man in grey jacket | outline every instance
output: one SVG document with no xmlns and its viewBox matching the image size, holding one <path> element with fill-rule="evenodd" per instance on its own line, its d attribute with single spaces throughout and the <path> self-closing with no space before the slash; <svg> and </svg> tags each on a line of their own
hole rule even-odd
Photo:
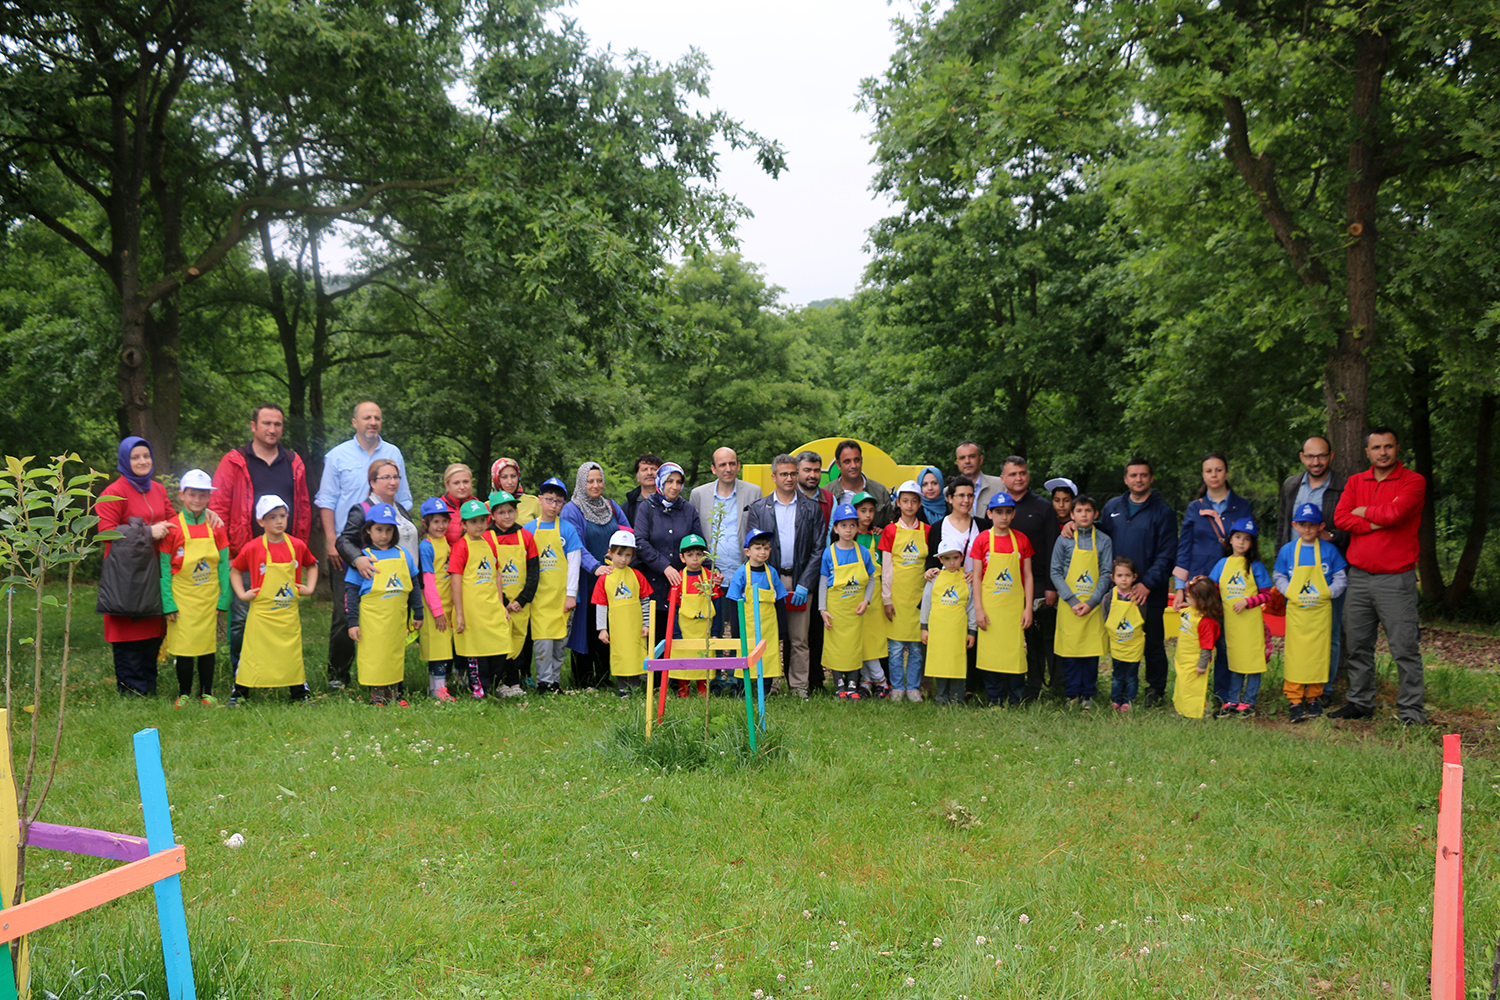
<svg viewBox="0 0 1500 1000">
<path fill-rule="evenodd" d="M 751 504 L 748 517 L 750 531 L 769 531 L 772 536 L 772 553 L 768 565 L 778 571 L 788 595 L 786 602 L 786 627 L 781 636 L 789 655 L 784 656 L 787 680 L 793 692 L 803 699 L 808 697 L 810 662 L 808 639 L 810 615 L 810 596 L 816 589 L 822 554 L 821 508 L 797 488 L 797 463 L 789 454 L 780 454 L 771 463 L 776 487 L 772 495 Z"/>
<path fill-rule="evenodd" d="M 749 526 L 747 511 L 751 504 L 763 498 L 760 487 L 739 479 L 740 463 L 735 450 L 726 446 L 714 450 L 712 464 L 715 480 L 693 488 L 689 501 L 697 509 L 706 533 L 714 568 L 722 574 L 726 584 L 744 560 L 744 542 Z M 716 622 L 730 625 L 730 637 L 739 638 L 740 630 L 734 602 L 725 597 L 715 600 Z"/>
<path fill-rule="evenodd" d="M 1350 538 L 1349 533 L 1333 527 L 1331 512 L 1335 510 L 1345 487 L 1345 478 L 1332 470 L 1333 450 L 1329 441 L 1324 436 L 1311 436 L 1303 444 L 1299 456 L 1305 472 L 1286 478 L 1280 489 L 1277 528 L 1277 552 L 1293 538 L 1293 513 L 1301 504 L 1310 503 L 1329 513 L 1321 538 L 1334 544 L 1341 554 L 1347 554 Z M 1330 648 L 1329 686 L 1336 678 L 1342 654 L 1342 623 L 1345 594 L 1341 593 L 1332 600 L 1333 626 Z"/>
</svg>

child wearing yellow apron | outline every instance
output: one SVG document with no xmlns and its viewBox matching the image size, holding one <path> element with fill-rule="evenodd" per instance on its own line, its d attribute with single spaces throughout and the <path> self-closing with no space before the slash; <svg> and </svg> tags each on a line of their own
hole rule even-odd
<svg viewBox="0 0 1500 1000">
<path fill-rule="evenodd" d="M 1217 586 L 1205 576 L 1192 578 L 1181 590 L 1184 599 L 1183 604 L 1175 613 L 1178 620 L 1177 645 L 1175 661 L 1176 681 L 1173 695 L 1175 708 L 1180 716 L 1203 719 L 1209 681 L 1208 671 L 1213 661 L 1216 645 L 1222 632 L 1223 609 Z"/>
<path fill-rule="evenodd" d="M 246 544 L 231 563 L 230 583 L 238 598 L 248 605 L 242 650 L 229 705 L 236 708 L 251 688 L 286 687 L 292 702 L 305 700 L 307 692 L 303 658 L 298 596 L 311 596 L 317 583 L 318 563 L 303 541 L 287 534 L 288 506 L 281 497 L 269 493 L 258 500 L 254 511 L 264 533 Z M 248 589 L 242 574 L 249 572 Z"/>
<path fill-rule="evenodd" d="M 184 509 L 159 543 L 163 610 L 168 624 L 163 654 L 175 657 L 180 696 L 173 702 L 176 709 L 192 704 L 195 672 L 199 681 L 199 699 L 204 706 L 219 707 L 212 693 L 219 625 L 229 608 L 230 597 L 228 540 L 225 528 L 211 529 L 205 513 L 213 487 L 210 475 L 196 468 L 185 473 L 179 483 L 179 498 Z"/>
<path fill-rule="evenodd" d="M 489 502 L 500 569 L 501 584 L 510 622 L 510 651 L 499 663 L 500 683 L 496 691 L 502 698 L 523 696 L 522 676 L 529 672 L 530 664 L 527 642 L 531 607 L 539 581 L 539 555 L 534 539 L 528 530 L 516 526 L 518 503 L 514 496 L 503 491 L 491 494 Z"/>
<path fill-rule="evenodd" d="M 748 649 L 764 640 L 765 648 L 761 664 L 761 676 L 768 690 L 772 679 L 783 676 L 781 657 L 779 615 L 783 614 L 787 593 L 778 573 L 769 570 L 766 565 L 771 556 L 771 531 L 753 530 L 747 536 L 745 546 L 746 561 L 735 572 L 726 590 L 726 596 L 739 604 L 736 613 L 742 615 Z M 736 671 L 736 677 L 744 677 L 744 671 Z"/>
<path fill-rule="evenodd" d="M 617 696 L 627 698 L 631 689 L 644 674 L 644 662 L 650 651 L 648 644 L 651 626 L 648 610 L 652 591 L 644 576 L 629 566 L 635 555 L 636 541 L 633 531 L 618 529 L 610 538 L 608 553 L 611 568 L 608 573 L 597 577 L 591 600 L 596 607 L 595 620 L 601 642 L 610 647 L 610 672 L 615 681 Z"/>
<path fill-rule="evenodd" d="M 1273 568 L 1274 584 L 1286 597 L 1286 631 L 1284 645 L 1284 691 L 1289 703 L 1288 721 L 1299 723 L 1323 714 L 1321 699 L 1328 678 L 1333 630 L 1341 627 L 1332 614 L 1332 601 L 1343 593 L 1347 585 L 1347 562 L 1332 543 L 1320 537 L 1325 525 L 1321 509 L 1313 503 L 1302 503 L 1293 514 L 1293 527 L 1298 537 L 1282 546 Z"/>
<path fill-rule="evenodd" d="M 1054 544 L 1050 564 L 1050 575 L 1056 586 L 1059 596 L 1055 625 L 1054 652 L 1064 673 L 1065 695 L 1069 707 L 1078 706 L 1085 711 L 1092 710 L 1098 683 L 1098 664 L 1106 645 L 1101 604 L 1110 584 L 1103 568 L 1111 565 L 1113 557 L 1110 538 L 1094 526 L 1098 506 L 1091 497 L 1084 495 L 1074 499 L 1071 516 L 1074 532 L 1071 538 L 1060 536 Z"/>
<path fill-rule="evenodd" d="M 1132 600 L 1130 593 L 1139 577 L 1134 561 L 1124 556 L 1113 558 L 1111 566 L 1111 586 L 1101 606 L 1112 665 L 1111 708 L 1128 713 L 1138 692 L 1139 671 L 1145 648 L 1144 615 L 1141 607 Z"/>
<path fill-rule="evenodd" d="M 885 665 L 888 661 L 889 649 L 886 634 L 887 623 L 881 608 L 871 599 L 875 612 L 861 616 L 864 652 L 864 661 L 860 672 L 861 688 L 877 698 L 891 698 L 893 689 L 888 680 Z M 877 548 L 881 532 L 874 527 L 874 520 L 879 507 L 876 500 L 870 493 L 861 491 L 848 501 L 854 508 L 858 517 L 855 541 L 870 557 L 879 578 L 879 557 Z M 905 696 L 902 690 L 897 696 Z"/>
<path fill-rule="evenodd" d="M 714 572 L 703 567 L 708 555 L 707 543 L 701 535 L 689 534 L 682 539 L 679 550 L 684 565 L 678 590 L 677 607 L 673 629 L 673 639 L 706 640 L 711 633 L 715 615 L 714 600 L 720 595 Z M 677 681 L 678 697 L 688 698 L 695 680 L 699 694 L 707 694 L 708 670 L 703 670 L 670 671 L 669 679 Z M 673 659 L 708 657 L 710 652 L 682 649 L 673 646 Z"/>
<path fill-rule="evenodd" d="M 419 635 L 419 655 L 428 667 L 430 696 L 441 703 L 457 701 L 448 689 L 449 673 L 455 669 L 453 642 L 451 597 L 447 582 L 447 565 L 451 547 L 447 537 L 450 517 L 446 503 L 437 496 L 424 501 L 420 508 L 424 535 L 418 544 L 418 566 L 421 579 L 420 588 L 427 611 L 422 620 Z"/>
<path fill-rule="evenodd" d="M 452 544 L 448 564 L 448 578 L 454 617 L 454 656 L 469 660 L 469 684 L 472 698 L 485 698 L 485 679 L 492 680 L 498 660 L 510 652 L 510 629 L 507 610 L 502 599 L 498 549 L 489 530 L 489 510 L 483 501 L 472 499 L 464 502 L 459 512 L 464 534 Z"/>
<path fill-rule="evenodd" d="M 568 489 L 561 479 L 552 476 L 540 486 L 537 496 L 540 514 L 525 526 L 532 536 L 538 555 L 537 589 L 530 608 L 529 629 L 538 694 L 559 693 L 570 620 L 576 606 L 581 563 L 582 541 L 573 525 L 559 516 L 568 498 Z"/>
<path fill-rule="evenodd" d="M 836 677 L 836 698 L 858 701 L 862 696 L 858 680 L 867 658 L 867 620 L 881 625 L 878 612 L 870 611 L 875 591 L 875 564 L 868 552 L 855 541 L 859 525 L 859 516 L 852 504 L 842 504 L 833 511 L 831 517 L 835 540 L 822 556 L 818 600 L 825 631 L 821 664 Z M 883 628 L 879 636 L 884 645 Z"/>
<path fill-rule="evenodd" d="M 1230 554 L 1219 560 L 1210 573 L 1210 578 L 1217 582 L 1225 611 L 1224 630 L 1229 666 L 1228 696 L 1215 718 L 1251 718 L 1262 679 L 1267 666 L 1267 640 L 1262 607 L 1268 601 L 1274 584 L 1257 553 L 1258 527 L 1253 519 L 1246 517 L 1232 523 L 1228 540 Z"/>
<path fill-rule="evenodd" d="M 423 612 L 418 584 L 420 573 L 416 559 L 396 545 L 397 525 L 395 509 L 388 504 L 371 505 L 360 531 L 361 552 L 371 561 L 372 577 L 367 580 L 353 564 L 348 567 L 344 580 L 344 600 L 350 638 L 357 644 L 357 683 L 369 688 L 372 706 L 391 704 L 408 707 L 399 690 L 404 681 L 407 635 L 419 630 Z"/>
<path fill-rule="evenodd" d="M 969 587 L 980 596 L 976 603 L 977 642 L 976 647 L 976 668 L 981 671 L 989 704 L 1021 704 L 1026 692 L 1027 668 L 1024 633 L 1032 623 L 1034 584 L 1032 564 L 1034 552 L 1028 537 L 1009 528 L 1014 518 L 1015 501 L 1005 490 L 996 491 L 987 504 L 992 528 L 976 537 L 969 554 L 973 562 Z"/>
<path fill-rule="evenodd" d="M 925 582 L 920 612 L 920 638 L 926 647 L 925 666 L 927 675 L 934 679 L 934 701 L 938 704 L 962 704 L 965 694 L 967 667 L 967 649 L 975 645 L 977 629 L 973 594 L 963 572 L 964 554 L 955 544 L 950 543 L 937 553 L 942 567 L 932 580 Z"/>
<path fill-rule="evenodd" d="M 917 483 L 908 479 L 897 490 L 898 520 L 884 528 L 878 545 L 882 566 L 881 585 L 888 645 L 890 683 L 894 692 L 904 692 L 909 701 L 921 701 L 924 648 L 920 640 L 920 606 L 925 584 L 925 568 L 929 525 L 919 518 L 922 496 Z"/>
</svg>

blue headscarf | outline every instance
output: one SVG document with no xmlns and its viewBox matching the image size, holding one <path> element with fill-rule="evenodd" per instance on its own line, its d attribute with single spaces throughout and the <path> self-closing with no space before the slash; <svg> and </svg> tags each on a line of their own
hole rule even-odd
<svg viewBox="0 0 1500 1000">
<path fill-rule="evenodd" d="M 920 490 L 923 480 L 928 472 L 933 473 L 936 477 L 939 487 L 939 494 L 937 498 L 931 499 L 922 494 L 922 511 L 924 519 L 928 524 L 938 524 L 948 513 L 947 504 L 944 497 L 945 481 L 943 474 L 936 466 L 926 466 L 919 473 L 916 480 Z"/>
<path fill-rule="evenodd" d="M 151 471 L 144 476 L 137 476 L 132 473 L 130 463 L 130 455 L 135 447 L 143 445 L 151 452 L 151 446 L 144 438 L 137 436 L 131 436 L 123 439 L 118 447 L 117 470 L 139 493 L 144 494 L 148 493 L 152 484 Z M 153 453 L 153 472 L 154 470 L 154 451 Z"/>
<path fill-rule="evenodd" d="M 658 468 L 655 479 L 656 489 L 655 498 L 664 509 L 669 510 L 675 509 L 677 504 L 687 502 L 684 496 L 685 488 L 685 473 L 677 463 L 665 462 Z M 674 472 L 683 477 L 684 481 L 684 491 L 679 493 L 678 498 L 673 501 L 668 501 L 664 495 L 663 488 L 669 475 Z"/>
</svg>

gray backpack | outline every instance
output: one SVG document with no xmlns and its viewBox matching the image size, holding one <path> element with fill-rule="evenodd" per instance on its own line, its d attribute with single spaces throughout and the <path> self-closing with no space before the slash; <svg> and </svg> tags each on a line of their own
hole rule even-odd
<svg viewBox="0 0 1500 1000">
<path fill-rule="evenodd" d="M 160 564 L 158 552 L 149 526 L 139 517 L 132 517 L 115 530 L 122 536 L 113 541 L 108 556 L 104 559 L 98 587 L 96 612 L 134 618 L 156 617 L 164 614 L 160 586 Z"/>
</svg>

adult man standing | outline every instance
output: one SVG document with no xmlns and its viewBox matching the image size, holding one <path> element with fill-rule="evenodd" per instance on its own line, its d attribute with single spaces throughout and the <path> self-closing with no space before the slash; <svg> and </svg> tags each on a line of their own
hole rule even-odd
<svg viewBox="0 0 1500 1000">
<path fill-rule="evenodd" d="M 363 401 L 355 406 L 351 420 L 355 436 L 327 451 L 319 488 L 313 502 L 318 507 L 331 569 L 330 578 L 335 587 L 329 645 L 328 676 L 330 689 L 338 690 L 348 685 L 356 646 L 349 637 L 343 601 L 337 598 L 345 564 L 337 550 L 337 540 L 344 527 L 349 510 L 367 497 L 370 491 L 369 465 L 377 459 L 389 461 L 397 467 L 401 477 L 396 499 L 404 507 L 411 508 L 412 496 L 401 450 L 380 437 L 384 414 L 374 401 Z"/>
<path fill-rule="evenodd" d="M 1350 565 L 1343 624 L 1348 636 L 1349 689 L 1346 703 L 1328 717 L 1356 719 L 1374 714 L 1376 626 L 1383 626 L 1398 675 L 1397 714 L 1403 725 L 1425 724 L 1423 664 L 1419 648 L 1418 595 L 1415 569 L 1420 549 L 1418 531 L 1426 494 L 1426 479 L 1402 465 L 1396 433 L 1388 427 L 1375 427 L 1366 436 L 1366 450 L 1372 468 L 1348 478 L 1334 517 L 1335 527 L 1350 534 L 1347 556 Z"/>
<path fill-rule="evenodd" d="M 960 473 L 971 480 L 976 491 L 973 510 L 983 517 L 988 510 L 988 502 L 995 492 L 1003 487 L 1001 477 L 983 474 L 984 453 L 976 442 L 966 439 L 956 447 L 956 463 Z M 1050 550 L 1045 558 L 1050 561 Z"/>
<path fill-rule="evenodd" d="M 1163 616 L 1170 598 L 1172 575 L 1178 541 L 1176 515 L 1153 487 L 1154 477 L 1152 467 L 1145 458 L 1135 457 L 1127 462 L 1123 476 L 1128 493 L 1113 498 L 1105 504 L 1097 526 L 1110 537 L 1115 557 L 1129 557 L 1136 565 L 1137 581 L 1130 594 L 1131 600 L 1143 609 L 1145 647 L 1144 652 L 1146 689 L 1142 704 L 1148 708 L 1163 702 L 1168 675 Z"/>
<path fill-rule="evenodd" d="M 1051 657 L 1055 624 L 1057 593 L 1050 574 L 1051 553 L 1059 533 L 1058 523 L 1050 502 L 1029 490 L 1030 476 L 1027 460 L 1020 455 L 1010 455 L 1002 463 L 1001 484 L 1016 504 L 1011 528 L 1027 537 L 1036 553 L 1032 567 L 1035 594 L 1043 595 L 1043 605 L 1035 610 L 1032 625 L 1026 636 L 1026 652 L 1028 668 L 1027 700 L 1035 700 L 1048 680 L 1047 671 Z M 1062 695 L 1062 671 L 1054 669 L 1050 682 L 1057 695 Z"/>
<path fill-rule="evenodd" d="M 889 489 L 882 484 L 865 476 L 862 470 L 862 446 L 854 440 L 844 440 L 837 445 L 835 451 L 835 462 L 840 471 L 839 477 L 831 482 L 829 487 L 835 504 L 853 503 L 853 498 L 863 491 L 875 498 L 876 508 L 874 527 L 879 529 L 890 523 L 896 517 Z"/>
<path fill-rule="evenodd" d="M 760 487 L 738 479 L 740 465 L 736 451 L 726 446 L 716 449 L 712 456 L 712 466 L 716 479 L 692 489 L 689 500 L 697 510 L 707 535 L 715 568 L 722 575 L 726 585 L 744 560 L 744 544 L 749 522 L 747 511 L 751 504 L 763 497 Z M 735 601 L 722 596 L 715 600 L 715 621 L 722 636 L 725 624 L 729 626 L 729 636 L 739 638 L 740 630 Z M 714 681 L 714 691 L 732 690 L 735 685 L 732 675 L 721 673 Z"/>
<path fill-rule="evenodd" d="M 820 507 L 797 489 L 797 464 L 790 455 L 780 454 L 772 462 L 775 489 L 772 495 L 752 504 L 748 515 L 750 531 L 767 530 L 772 536 L 771 566 L 779 572 L 788 596 L 786 600 L 786 629 L 781 632 L 788 652 L 783 657 L 788 682 L 793 692 L 803 699 L 808 697 L 810 656 L 808 647 L 809 609 L 810 596 L 816 589 L 823 548 Z"/>
<path fill-rule="evenodd" d="M 1313 436 L 1304 441 L 1299 457 L 1305 472 L 1286 478 L 1280 490 L 1276 548 L 1277 552 L 1293 538 L 1293 512 L 1303 504 L 1310 503 L 1331 515 L 1336 509 L 1345 486 L 1345 478 L 1332 471 L 1333 450 L 1329 440 L 1322 436 Z M 1346 594 L 1342 593 L 1332 600 L 1333 628 L 1330 647 L 1330 665 L 1328 685 L 1332 685 L 1336 677 L 1342 653 L 1342 617 Z M 1326 523 L 1321 538 L 1332 543 L 1347 557 L 1350 534 Z"/>
<path fill-rule="evenodd" d="M 665 460 L 653 453 L 643 453 L 636 459 L 634 476 L 638 485 L 627 493 L 623 507 L 630 524 L 634 524 L 637 511 L 640 504 L 656 492 L 655 481 L 656 472 Z"/>
<path fill-rule="evenodd" d="M 823 538 L 828 538 L 829 522 L 833 508 L 833 496 L 831 492 L 821 487 L 822 475 L 822 458 L 819 453 L 809 450 L 804 450 L 795 456 L 798 469 L 798 489 L 805 496 L 819 504 L 821 517 L 820 524 Z M 820 588 L 814 587 L 811 593 L 809 607 L 809 689 L 818 690 L 823 688 L 825 678 L 822 666 L 823 643 L 825 636 L 818 595 Z"/>
<path fill-rule="evenodd" d="M 248 542 L 262 534 L 262 528 L 254 516 L 255 503 L 263 496 L 274 495 L 291 501 L 291 511 L 287 532 L 305 541 L 311 528 L 311 510 L 303 459 L 280 443 L 284 430 L 284 411 L 277 404 L 263 404 L 253 409 L 250 427 L 252 438 L 248 444 L 230 451 L 222 457 L 213 477 L 214 489 L 208 507 L 224 520 L 231 556 L 237 555 Z M 231 594 L 229 639 L 232 668 L 238 665 L 248 605 Z"/>
<path fill-rule="evenodd" d="M 834 505 L 833 493 L 821 487 L 823 467 L 821 454 L 810 450 L 804 450 L 795 456 L 798 468 L 798 489 L 806 496 L 819 504 L 825 531 Z"/>
</svg>

